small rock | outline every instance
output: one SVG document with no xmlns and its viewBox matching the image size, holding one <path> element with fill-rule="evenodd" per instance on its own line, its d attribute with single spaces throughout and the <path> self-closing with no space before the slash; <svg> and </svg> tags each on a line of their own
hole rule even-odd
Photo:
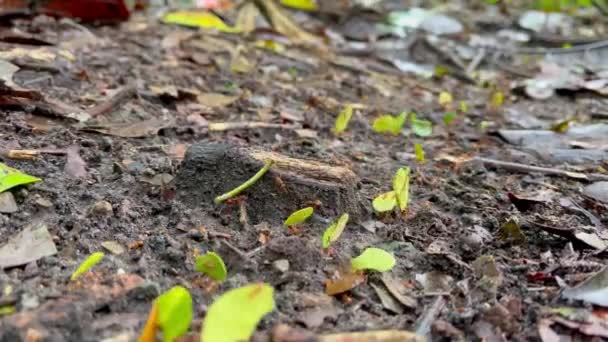
<svg viewBox="0 0 608 342">
<path fill-rule="evenodd" d="M 583 193 L 588 196 L 598 201 L 608 204 L 608 182 L 604 181 L 602 182 L 597 182 L 589 185 L 584 188 Z"/>
<path fill-rule="evenodd" d="M 37 205 L 44 208 L 48 208 L 52 207 L 53 203 L 49 200 L 45 198 L 41 197 L 37 197 L 39 198 L 36 198 L 35 203 Z"/>
<path fill-rule="evenodd" d="M 14 213 L 18 211 L 18 207 L 16 203 L 15 199 L 12 193 L 10 192 L 2 192 L 4 193 L 0 193 L 0 213 Z"/>
<path fill-rule="evenodd" d="M 111 203 L 107 201 L 103 200 L 102 200 L 93 204 L 90 208 L 90 213 L 95 216 L 105 216 L 112 215 L 113 211 Z"/>
<path fill-rule="evenodd" d="M 40 305 L 38 297 L 35 295 L 30 294 L 26 293 L 23 293 L 21 297 L 21 304 L 24 310 L 25 309 L 34 309 L 38 307 Z"/>
<path fill-rule="evenodd" d="M 290 266 L 289 261 L 286 259 L 280 259 L 273 262 L 273 267 L 277 270 L 283 273 L 287 272 L 289 270 Z"/>
<path fill-rule="evenodd" d="M 101 243 L 102 247 L 109 251 L 111 253 L 115 255 L 119 255 L 125 252 L 125 248 L 122 245 L 115 241 L 105 241 Z"/>
</svg>

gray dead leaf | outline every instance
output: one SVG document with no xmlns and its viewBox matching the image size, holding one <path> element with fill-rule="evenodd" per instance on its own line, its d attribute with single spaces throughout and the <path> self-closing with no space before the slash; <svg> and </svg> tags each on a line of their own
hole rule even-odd
<svg viewBox="0 0 608 342">
<path fill-rule="evenodd" d="M 41 222 L 37 222 L 27 226 L 18 234 L 10 238 L 8 242 L 0 248 L 0 268 L 5 268 L 23 265 L 41 259 L 42 257 L 54 255 L 58 252 L 45 223 Z"/>
<path fill-rule="evenodd" d="M 80 157 L 79 152 L 79 147 L 76 145 L 72 145 L 66 149 L 67 160 L 64 168 L 64 172 L 68 175 L 74 178 L 83 178 L 87 176 L 86 166 L 86 162 Z"/>
<path fill-rule="evenodd" d="M 415 274 L 416 281 L 422 285 L 425 295 L 429 295 L 439 293 L 449 293 L 453 288 L 453 278 L 446 274 L 439 272 L 435 271 L 431 271 L 423 274 Z"/>
<path fill-rule="evenodd" d="M 8 191 L 0 193 L 0 213 L 14 213 L 18 211 L 18 207 L 16 202 L 12 193 Z"/>
<path fill-rule="evenodd" d="M 340 312 L 341 311 L 332 305 L 324 305 L 319 307 L 311 308 L 307 309 L 301 312 L 296 319 L 297 321 L 302 323 L 309 329 L 313 329 L 321 326 L 326 318 L 336 319 Z"/>
<path fill-rule="evenodd" d="M 388 272 L 384 272 L 381 279 L 383 283 L 387 289 L 400 303 L 409 308 L 417 308 L 417 300 L 407 294 L 409 290 L 400 282 L 396 279 Z"/>
<path fill-rule="evenodd" d="M 15 73 L 20 69 L 17 66 L 7 61 L 0 59 L 0 81 L 4 81 L 5 85 L 9 86 L 10 87 L 14 85 L 13 81 L 12 80 L 14 73 Z"/>
<path fill-rule="evenodd" d="M 404 311 L 403 307 L 384 287 L 377 285 L 373 283 L 369 283 L 375 291 L 379 298 L 384 308 L 396 314 L 402 314 Z"/>
<path fill-rule="evenodd" d="M 574 237 L 585 244 L 594 248 L 599 251 L 607 248 L 608 244 L 605 240 L 598 236 L 598 234 L 594 232 L 588 233 L 582 231 L 574 233 Z"/>
<path fill-rule="evenodd" d="M 608 267 L 605 267 L 604 269 L 591 276 L 591 277 L 574 287 L 566 289 L 562 293 L 562 297 L 575 300 L 581 300 L 593 304 L 605 307 L 608 307 Z"/>
<path fill-rule="evenodd" d="M 583 189 L 583 193 L 588 196 L 598 201 L 608 204 L 608 181 L 604 181 L 602 182 L 598 182 L 588 185 Z"/>
<path fill-rule="evenodd" d="M 172 181 L 174 177 L 172 175 L 165 173 L 160 173 L 162 174 L 157 174 L 151 177 L 146 176 L 142 176 L 140 179 L 142 182 L 157 186 L 162 186 L 168 184 Z"/>
</svg>

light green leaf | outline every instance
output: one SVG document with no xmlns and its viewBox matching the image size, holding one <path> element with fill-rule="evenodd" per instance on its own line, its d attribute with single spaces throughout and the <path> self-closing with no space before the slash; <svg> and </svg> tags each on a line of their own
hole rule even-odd
<svg viewBox="0 0 608 342">
<path fill-rule="evenodd" d="M 349 219 L 349 214 L 345 213 L 335 222 L 327 228 L 323 235 L 322 240 L 322 248 L 328 248 L 333 242 L 337 241 L 340 236 L 344 230 L 347 223 Z"/>
<path fill-rule="evenodd" d="M 377 248 L 367 248 L 361 255 L 351 260 L 352 269 L 355 271 L 364 270 L 372 270 L 380 272 L 385 272 L 390 270 L 396 265 L 396 261 L 393 255 L 381 249 Z"/>
<path fill-rule="evenodd" d="M 314 211 L 313 207 L 308 207 L 301 209 L 292 213 L 284 222 L 284 225 L 290 227 L 288 226 L 293 226 L 302 223 L 312 215 Z"/>
<path fill-rule="evenodd" d="M 209 28 L 216 29 L 223 32 L 234 33 L 241 32 L 238 28 L 228 26 L 223 22 L 221 18 L 210 12 L 192 11 L 179 11 L 168 13 L 163 17 L 162 21 L 167 24 L 174 24 L 191 27 Z"/>
<path fill-rule="evenodd" d="M 407 112 L 402 112 L 399 116 L 384 115 L 374 120 L 373 125 L 373 130 L 378 133 L 383 133 L 387 132 L 396 135 L 400 132 L 405 122 L 407 116 Z"/>
<path fill-rule="evenodd" d="M 333 130 L 334 133 L 339 134 L 343 132 L 347 129 L 348 125 L 353 113 L 353 106 L 351 105 L 346 105 L 342 111 L 339 114 L 335 122 L 335 126 Z"/>
<path fill-rule="evenodd" d="M 211 278 L 217 281 L 223 281 L 226 279 L 227 273 L 226 267 L 221 257 L 217 254 L 213 252 L 209 252 L 204 255 L 196 257 L 196 270 L 200 272 L 205 274 Z"/>
<path fill-rule="evenodd" d="M 71 280 L 75 280 L 77 277 L 86 272 L 101 261 L 105 255 L 104 253 L 100 252 L 95 252 L 85 259 L 73 273 L 71 276 Z"/>
<path fill-rule="evenodd" d="M 373 199 L 372 206 L 376 212 L 385 212 L 393 210 L 397 203 L 396 195 L 394 191 L 390 191 L 382 194 Z"/>
<path fill-rule="evenodd" d="M 0 193 L 1 193 L 14 187 L 41 181 L 41 179 L 21 172 L 2 163 L 0 163 Z"/>
<path fill-rule="evenodd" d="M 248 341 L 254 332 L 260 320 L 274 309 L 273 288 L 267 284 L 261 283 L 246 286 L 231 290 L 225 293 L 214 302 L 209 308 L 203 324 L 201 335 L 201 342 L 233 342 Z"/>
<path fill-rule="evenodd" d="M 281 4 L 287 7 L 307 11 L 316 11 L 318 8 L 316 1 L 312 0 L 280 0 Z"/>
<path fill-rule="evenodd" d="M 431 122 L 427 120 L 417 119 L 415 113 L 411 113 L 410 120 L 414 134 L 421 137 L 427 137 L 431 135 L 432 133 L 432 124 Z"/>
<path fill-rule="evenodd" d="M 443 122 L 448 126 L 454 121 L 456 117 L 456 113 L 454 112 L 445 112 L 443 116 Z"/>
<path fill-rule="evenodd" d="M 410 172 L 410 168 L 408 167 L 398 169 L 393 179 L 393 191 L 394 191 L 397 203 L 401 211 L 405 210 L 407 208 L 409 199 Z"/>
<path fill-rule="evenodd" d="M 189 330 L 193 315 L 193 307 L 191 295 L 187 289 L 181 286 L 175 286 L 161 295 L 155 300 L 158 307 L 158 325 L 161 329 L 163 333 L 163 342 L 171 342 L 183 335 Z"/>
<path fill-rule="evenodd" d="M 440 93 L 438 99 L 439 104 L 443 107 L 446 107 L 452 104 L 453 100 L 453 97 L 451 93 L 444 91 Z"/>
<path fill-rule="evenodd" d="M 418 143 L 417 142 L 414 146 L 416 160 L 422 163 L 426 162 L 425 161 L 425 153 L 422 145 Z"/>
</svg>

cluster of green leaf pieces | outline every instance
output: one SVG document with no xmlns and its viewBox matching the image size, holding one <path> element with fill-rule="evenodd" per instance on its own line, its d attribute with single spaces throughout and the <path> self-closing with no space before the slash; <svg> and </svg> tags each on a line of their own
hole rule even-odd
<svg viewBox="0 0 608 342">
<path fill-rule="evenodd" d="M 378 133 L 389 133 L 394 135 L 398 135 L 403 127 L 408 116 L 408 112 L 403 112 L 395 116 L 389 114 L 383 115 L 375 119 L 372 124 L 373 130 Z M 420 137 L 429 137 L 432 133 L 432 123 L 427 120 L 417 119 L 416 114 L 412 112 L 410 115 L 410 122 L 413 133 Z M 334 127 L 332 130 L 335 134 L 343 133 L 347 128 L 353 113 L 353 105 L 346 105 L 344 109 L 341 111 L 336 119 Z"/>
<path fill-rule="evenodd" d="M 393 178 L 393 190 L 380 195 L 375 198 L 372 203 L 374 210 L 381 213 L 383 212 L 392 211 L 397 205 L 400 211 L 406 210 L 408 206 L 409 198 L 410 172 L 409 166 L 404 168 L 399 168 Z"/>
</svg>

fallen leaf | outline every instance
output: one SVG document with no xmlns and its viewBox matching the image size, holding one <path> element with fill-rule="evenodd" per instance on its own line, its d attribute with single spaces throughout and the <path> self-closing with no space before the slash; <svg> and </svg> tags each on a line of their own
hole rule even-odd
<svg viewBox="0 0 608 342">
<path fill-rule="evenodd" d="M 218 93 L 201 93 L 197 98 L 198 102 L 210 108 L 223 107 L 227 106 L 239 99 L 239 96 L 226 95 Z"/>
<path fill-rule="evenodd" d="M 580 300 L 599 306 L 608 307 L 608 266 L 593 275 L 586 280 L 574 287 L 566 289 L 562 292 L 562 297 L 569 299 Z"/>
<path fill-rule="evenodd" d="M 417 308 L 417 300 L 413 297 L 408 295 L 407 292 L 409 291 L 407 287 L 401 282 L 396 280 L 390 273 L 386 272 L 382 274 L 382 281 L 388 290 L 400 303 L 409 308 Z"/>
<path fill-rule="evenodd" d="M 404 311 L 404 309 L 398 301 L 384 288 L 371 282 L 371 287 L 373 288 L 380 300 L 384 308 L 396 314 L 402 314 Z"/>
<path fill-rule="evenodd" d="M 68 175 L 75 178 L 83 178 L 87 176 L 86 165 L 85 161 L 80 157 L 79 152 L 79 147 L 76 145 L 72 145 L 66 149 L 67 160 L 64 168 L 64 172 Z"/>
<path fill-rule="evenodd" d="M 221 18 L 210 12 L 202 11 L 179 11 L 167 13 L 163 18 L 163 22 L 167 24 L 176 24 L 184 26 L 205 28 L 210 29 L 216 29 L 223 32 L 232 33 L 240 32 L 239 28 L 231 27 L 224 23 Z"/>
<path fill-rule="evenodd" d="M 259 4 L 263 7 L 263 12 L 276 31 L 288 37 L 294 42 L 317 45 L 319 44 L 319 39 L 311 34 L 301 29 L 288 14 L 283 11 L 273 0 L 259 0 Z"/>
<path fill-rule="evenodd" d="M 526 237 L 522 230 L 516 217 L 511 217 L 508 221 L 501 225 L 500 230 L 500 240 L 510 241 L 516 243 L 521 243 L 526 241 Z"/>
<path fill-rule="evenodd" d="M 101 125 L 87 126 L 81 129 L 84 131 L 90 131 L 108 135 L 110 135 L 128 138 L 132 138 L 143 137 L 157 134 L 161 129 L 169 127 L 173 125 L 175 121 L 174 119 L 160 119 L 154 118 L 148 120 L 130 123 L 117 123 Z"/>
<path fill-rule="evenodd" d="M 235 22 L 235 26 L 239 29 L 245 34 L 248 34 L 254 30 L 257 17 L 260 15 L 259 9 L 254 2 L 248 2 L 241 6 L 239 11 Z"/>
<path fill-rule="evenodd" d="M 349 273 L 341 275 L 336 279 L 330 279 L 326 280 L 325 287 L 325 293 L 331 296 L 342 293 L 348 291 L 361 284 L 365 281 L 365 276 L 360 273 Z"/>
<path fill-rule="evenodd" d="M 40 221 L 27 226 L 19 233 L 11 237 L 6 244 L 0 247 L 0 268 L 8 268 L 27 264 L 47 256 L 55 255 L 57 251 L 56 247 L 46 225 Z"/>
</svg>

